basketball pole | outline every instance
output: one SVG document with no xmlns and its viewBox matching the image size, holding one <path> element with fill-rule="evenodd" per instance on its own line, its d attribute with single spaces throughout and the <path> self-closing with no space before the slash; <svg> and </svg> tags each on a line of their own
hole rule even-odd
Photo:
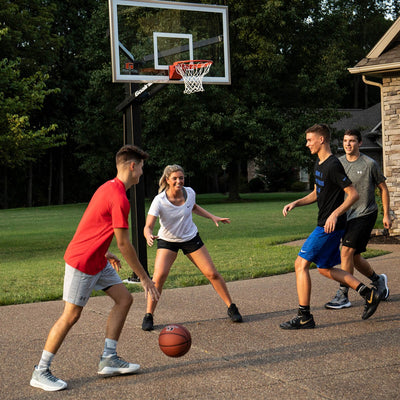
<svg viewBox="0 0 400 400">
<path fill-rule="evenodd" d="M 128 83 L 125 85 L 126 91 L 126 99 L 116 108 L 123 113 L 123 143 L 136 145 L 142 147 L 141 105 L 166 86 L 165 84 L 154 85 L 148 90 L 138 92 L 139 87 L 139 83 Z M 145 190 L 144 177 L 142 177 L 137 185 L 130 188 L 131 224 L 132 243 L 137 253 L 140 262 L 148 275 L 150 276 L 148 269 L 147 248 L 147 243 L 143 233 L 145 222 Z M 131 279 L 133 281 L 139 279 L 134 272 Z"/>
<path fill-rule="evenodd" d="M 145 224 L 145 188 L 143 176 L 137 184 L 130 188 L 131 222 L 132 243 L 137 253 L 140 262 L 149 276 L 148 267 L 146 241 L 143 232 Z M 131 101 L 121 110 L 123 113 L 123 143 L 136 145 L 142 147 L 141 128 L 141 106 L 139 102 L 135 101 Z M 131 97 L 134 92 L 138 89 L 138 84 L 127 83 L 127 97 Z M 133 273 L 132 278 L 137 278 L 136 274 Z"/>
</svg>

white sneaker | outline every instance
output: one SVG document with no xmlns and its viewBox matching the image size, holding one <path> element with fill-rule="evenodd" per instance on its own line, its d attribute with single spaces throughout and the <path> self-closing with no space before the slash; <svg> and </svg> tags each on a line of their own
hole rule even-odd
<svg viewBox="0 0 400 400">
<path fill-rule="evenodd" d="M 107 357 L 101 356 L 98 371 L 99 375 L 107 376 L 125 374 L 130 374 L 135 372 L 140 369 L 140 365 L 127 362 L 121 358 L 116 355 L 111 355 L 113 356 Z"/>
<path fill-rule="evenodd" d="M 385 300 L 388 298 L 389 294 L 389 289 L 387 283 L 387 278 L 386 274 L 380 274 L 379 277 L 379 279 L 375 282 L 372 284 L 376 286 L 381 297 L 381 300 Z"/>
<path fill-rule="evenodd" d="M 137 277 L 131 278 L 133 277 L 129 277 L 129 278 L 123 280 L 123 283 L 130 284 L 140 284 L 141 282 L 139 278 Z"/>
<path fill-rule="evenodd" d="M 46 391 L 57 391 L 65 389 L 67 386 L 66 382 L 53 376 L 49 369 L 40 370 L 35 366 L 30 383 L 31 386 L 35 387 L 40 388 Z"/>
<path fill-rule="evenodd" d="M 342 289 L 343 288 L 339 288 L 334 298 L 329 302 L 325 304 L 325 308 L 330 309 L 339 309 L 351 307 L 351 303 L 348 298 L 347 291 Z"/>
</svg>

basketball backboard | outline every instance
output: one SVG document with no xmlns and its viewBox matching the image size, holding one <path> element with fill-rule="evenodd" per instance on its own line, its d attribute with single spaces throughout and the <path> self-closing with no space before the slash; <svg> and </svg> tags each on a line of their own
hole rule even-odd
<svg viewBox="0 0 400 400">
<path fill-rule="evenodd" d="M 229 42 L 228 8 L 225 6 L 169 1 L 143 0 L 139 1 L 129 0 L 109 0 L 110 30 L 113 82 L 162 83 L 183 83 L 183 80 L 169 80 L 168 67 L 177 61 L 188 60 L 212 60 L 213 64 L 209 72 L 203 79 L 203 84 L 230 84 L 230 65 Z"/>
</svg>

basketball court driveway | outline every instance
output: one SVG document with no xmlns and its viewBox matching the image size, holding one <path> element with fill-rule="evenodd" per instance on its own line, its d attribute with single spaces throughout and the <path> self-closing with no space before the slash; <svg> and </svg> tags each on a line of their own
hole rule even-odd
<svg viewBox="0 0 400 400">
<path fill-rule="evenodd" d="M 229 283 L 229 288 L 244 318 L 244 324 L 234 324 L 227 318 L 226 308 L 210 286 L 165 290 L 155 317 L 156 331 L 146 333 L 140 329 L 145 307 L 144 293 L 133 294 L 134 301 L 119 343 L 119 354 L 129 361 L 141 364 L 140 374 L 107 378 L 97 377 L 97 366 L 103 346 L 105 320 L 112 302 L 106 297 L 91 298 L 83 313 L 83 317 L 71 331 L 53 362 L 52 369 L 55 375 L 68 382 L 67 390 L 60 392 L 46 392 L 29 386 L 29 382 L 34 364 L 38 362 L 48 331 L 61 312 L 64 303 L 59 301 L 0 307 L 0 389 L 0 400 L 70 399 L 78 400 L 149 399 L 305 399 L 309 400 L 318 399 L 399 399 L 400 356 L 400 245 L 374 245 L 370 247 L 388 249 L 392 253 L 372 259 L 371 263 L 378 273 L 387 273 L 391 293 L 388 301 L 381 303 L 376 313 L 368 320 L 362 321 L 363 300 L 354 292 L 349 295 L 354 307 L 343 310 L 325 310 L 324 305 L 336 291 L 337 284 L 319 275 L 315 269 L 311 271 L 313 287 L 312 310 L 317 326 L 314 330 L 286 331 L 280 329 L 279 324 L 295 315 L 297 303 L 294 273 L 277 276 Z M 190 330 L 192 337 L 192 348 L 184 357 L 175 359 L 166 357 L 158 348 L 158 333 L 167 323 L 181 323 Z"/>
</svg>

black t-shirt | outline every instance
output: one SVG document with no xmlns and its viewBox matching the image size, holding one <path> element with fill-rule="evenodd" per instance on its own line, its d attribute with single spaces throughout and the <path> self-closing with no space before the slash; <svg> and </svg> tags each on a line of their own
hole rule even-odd
<svg viewBox="0 0 400 400">
<path fill-rule="evenodd" d="M 314 170 L 315 174 L 315 180 L 317 195 L 317 201 L 319 210 L 318 215 L 318 226 L 323 227 L 330 214 L 342 204 L 344 200 L 344 193 L 343 189 L 353 184 L 347 176 L 341 163 L 335 156 L 331 155 L 323 163 L 319 164 L 319 160 L 317 160 Z M 345 228 L 346 220 L 346 214 L 344 214 L 339 217 L 335 228 L 336 230 Z"/>
</svg>

